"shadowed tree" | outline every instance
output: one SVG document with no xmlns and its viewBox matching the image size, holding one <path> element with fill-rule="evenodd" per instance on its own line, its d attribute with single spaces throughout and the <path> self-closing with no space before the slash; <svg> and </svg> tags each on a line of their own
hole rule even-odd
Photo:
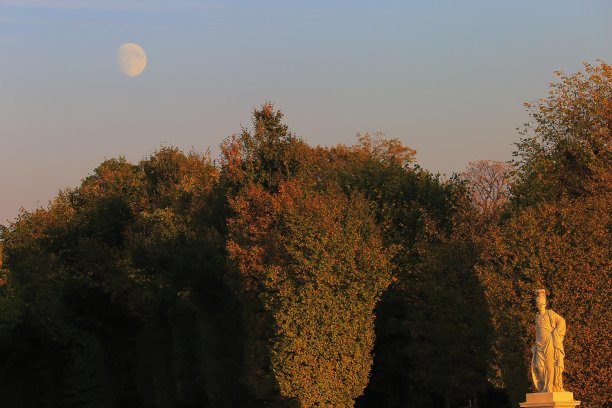
<svg viewBox="0 0 612 408">
<path fill-rule="evenodd" d="M 5 250 L 3 267 L 8 271 L 9 292 L 3 289 L 1 346 L 4 357 L 1 369 L 1 401 L 8 406 L 39 406 L 88 407 L 111 406 L 175 407 L 240 405 L 239 398 L 248 398 L 237 379 L 242 356 L 238 319 L 232 295 L 224 281 L 224 241 L 213 225 L 216 215 L 210 193 L 218 178 L 218 171 L 207 156 L 194 153 L 185 154 L 173 148 L 163 148 L 136 166 L 118 158 L 104 162 L 78 188 L 61 193 L 47 209 L 23 214 L 1 234 Z"/>
</svg>

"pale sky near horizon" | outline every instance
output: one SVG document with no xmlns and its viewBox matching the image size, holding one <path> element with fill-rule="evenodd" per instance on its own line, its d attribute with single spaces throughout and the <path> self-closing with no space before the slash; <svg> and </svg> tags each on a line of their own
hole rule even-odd
<svg viewBox="0 0 612 408">
<path fill-rule="evenodd" d="M 210 147 L 215 156 L 222 139 L 250 124 L 250 110 L 269 100 L 285 113 L 285 122 L 299 136 L 314 145 L 353 144 L 356 132 L 380 131 L 417 150 L 417 163 L 431 171 L 449 174 L 463 170 L 470 161 L 485 159 L 507 161 L 519 136 L 516 129 L 528 119 L 522 104 L 545 96 L 556 69 L 571 73 L 582 69 L 582 62 L 612 61 L 612 0 L 538 0 L 354 1 L 255 1 L 135 0 L 0 0 L 0 225 L 16 217 L 21 206 L 28 210 L 45 205 L 61 189 L 77 186 L 102 160 L 122 155 L 135 163 L 163 144 L 202 151 Z M 117 47 L 126 42 L 138 43 L 147 53 L 147 67 L 139 77 L 127 77 L 118 70 L 116 59 Z"/>
</svg>

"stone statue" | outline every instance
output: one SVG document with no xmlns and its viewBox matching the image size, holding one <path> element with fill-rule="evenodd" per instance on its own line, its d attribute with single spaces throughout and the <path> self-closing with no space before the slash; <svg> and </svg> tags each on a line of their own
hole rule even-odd
<svg viewBox="0 0 612 408">
<path fill-rule="evenodd" d="M 533 354 L 531 370 L 534 384 L 538 392 L 563 392 L 562 375 L 564 367 L 564 356 L 563 339 L 566 332 L 566 327 L 565 320 L 551 309 L 546 310 L 546 293 L 544 288 L 536 291 L 536 304 L 537 312 L 535 320 L 535 326 L 536 330 L 535 343 L 533 347 Z"/>
</svg>

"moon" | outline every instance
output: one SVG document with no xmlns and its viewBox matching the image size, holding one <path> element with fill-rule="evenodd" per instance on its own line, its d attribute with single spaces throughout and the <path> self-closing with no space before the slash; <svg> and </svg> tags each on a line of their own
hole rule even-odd
<svg viewBox="0 0 612 408">
<path fill-rule="evenodd" d="M 146 55 L 142 47 L 134 43 L 125 43 L 119 47 L 117 54 L 117 60 L 119 68 L 123 74 L 130 77 L 134 77 L 140 75 L 146 67 L 147 61 Z"/>
</svg>

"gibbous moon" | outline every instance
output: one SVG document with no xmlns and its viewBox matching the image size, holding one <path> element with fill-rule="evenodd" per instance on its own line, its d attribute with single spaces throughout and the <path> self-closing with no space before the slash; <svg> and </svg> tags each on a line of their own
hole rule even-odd
<svg viewBox="0 0 612 408">
<path fill-rule="evenodd" d="M 117 60 L 119 68 L 125 75 L 132 77 L 140 75 L 146 67 L 147 61 L 146 55 L 142 47 L 133 43 L 125 43 L 119 47 L 117 54 Z"/>
</svg>

